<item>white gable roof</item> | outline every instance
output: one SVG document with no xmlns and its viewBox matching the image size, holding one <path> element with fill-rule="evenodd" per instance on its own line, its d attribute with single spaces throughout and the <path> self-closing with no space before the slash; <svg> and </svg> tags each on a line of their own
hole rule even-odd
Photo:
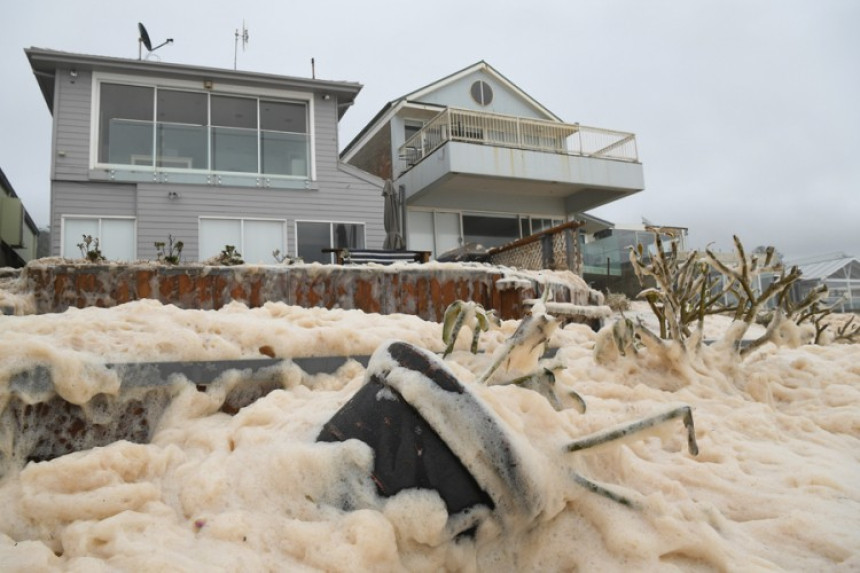
<svg viewBox="0 0 860 573">
<path fill-rule="evenodd" d="M 388 124 L 395 115 L 406 106 L 431 108 L 436 106 L 441 111 L 445 107 L 422 102 L 422 98 L 466 77 L 477 72 L 485 73 L 509 90 L 527 106 L 534 109 L 536 113 L 548 120 L 562 122 L 562 120 L 485 61 L 482 60 L 452 74 L 393 100 L 389 101 L 363 129 L 346 145 L 341 154 L 342 160 L 347 161 L 375 135 L 383 126 Z"/>
<path fill-rule="evenodd" d="M 474 64 L 405 95 L 394 102 L 420 102 L 425 96 L 476 72 L 482 72 L 492 77 L 507 88 L 516 94 L 527 104 L 549 120 L 562 122 L 563 121 L 485 61 L 482 60 Z"/>
</svg>

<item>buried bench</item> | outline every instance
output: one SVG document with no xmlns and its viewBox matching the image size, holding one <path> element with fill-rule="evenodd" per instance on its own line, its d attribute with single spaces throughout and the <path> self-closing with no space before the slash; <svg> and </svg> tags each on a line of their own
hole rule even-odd
<svg viewBox="0 0 860 573">
<path fill-rule="evenodd" d="M 322 249 L 322 253 L 334 253 L 336 256 L 336 264 L 364 264 L 373 263 L 385 265 L 401 261 L 406 262 L 413 262 L 424 263 L 429 262 L 430 255 L 430 251 L 388 250 L 364 249 L 351 249 L 341 248 L 339 249 Z"/>
</svg>

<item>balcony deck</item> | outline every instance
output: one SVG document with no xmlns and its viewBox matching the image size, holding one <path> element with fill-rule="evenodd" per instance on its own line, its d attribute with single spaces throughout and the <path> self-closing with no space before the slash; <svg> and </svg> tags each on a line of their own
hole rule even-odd
<svg viewBox="0 0 860 573">
<path fill-rule="evenodd" d="M 634 134 L 570 124 L 450 108 L 437 115 L 399 149 L 397 170 L 399 182 L 405 185 L 407 200 L 413 204 L 431 204 L 461 197 L 465 190 L 474 195 L 491 192 L 496 196 L 526 196 L 531 199 L 564 200 L 568 212 L 586 210 L 642 190 L 644 181 Z"/>
</svg>

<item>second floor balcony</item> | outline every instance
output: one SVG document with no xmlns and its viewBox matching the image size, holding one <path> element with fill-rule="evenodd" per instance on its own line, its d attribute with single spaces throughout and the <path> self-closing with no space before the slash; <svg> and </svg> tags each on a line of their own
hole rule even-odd
<svg viewBox="0 0 860 573">
<path fill-rule="evenodd" d="M 465 189 L 492 188 L 503 193 L 527 193 L 533 196 L 565 197 L 570 211 L 583 211 L 644 189 L 644 181 L 634 134 L 572 124 L 452 108 L 447 108 L 429 121 L 399 148 L 395 173 L 407 190 L 407 197 L 434 192 L 455 193 Z"/>
</svg>

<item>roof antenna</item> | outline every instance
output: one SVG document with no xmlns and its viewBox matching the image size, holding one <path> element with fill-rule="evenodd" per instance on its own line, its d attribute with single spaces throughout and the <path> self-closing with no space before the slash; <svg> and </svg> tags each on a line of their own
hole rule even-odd
<svg viewBox="0 0 860 573">
<path fill-rule="evenodd" d="M 153 47 L 149 36 L 146 29 L 142 23 L 138 23 L 139 35 L 139 60 L 142 59 L 142 47 L 144 47 L 148 50 L 147 58 L 156 50 L 165 45 L 173 43 L 173 39 L 169 38 L 163 43 Z"/>
<path fill-rule="evenodd" d="M 243 53 L 244 51 L 249 39 L 249 35 L 244 19 L 243 20 L 242 31 L 241 36 L 238 28 L 235 32 L 234 53 L 234 70 L 238 69 L 237 68 L 237 59 L 238 45 L 240 36 L 242 40 Z"/>
</svg>

